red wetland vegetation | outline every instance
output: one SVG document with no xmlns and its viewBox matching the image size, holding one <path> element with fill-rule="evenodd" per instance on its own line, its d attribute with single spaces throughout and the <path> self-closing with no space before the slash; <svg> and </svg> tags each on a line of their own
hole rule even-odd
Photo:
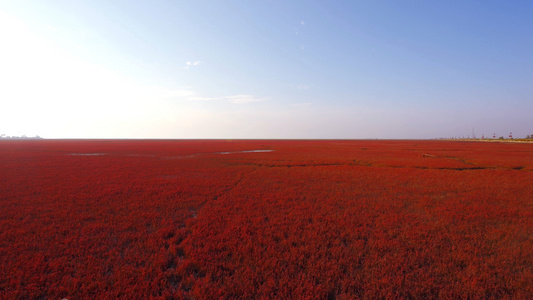
<svg viewBox="0 0 533 300">
<path fill-rule="evenodd" d="M 489 143 L 457 141 L 291 140 L 0 140 L 0 299 L 204 299 L 223 298 L 374 299 L 378 298 L 443 299 L 533 299 L 533 144 Z"/>
</svg>

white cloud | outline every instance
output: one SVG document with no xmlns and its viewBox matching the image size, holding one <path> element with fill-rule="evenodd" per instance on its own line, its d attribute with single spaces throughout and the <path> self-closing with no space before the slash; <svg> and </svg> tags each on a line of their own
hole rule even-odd
<svg viewBox="0 0 533 300">
<path fill-rule="evenodd" d="M 188 61 L 184 64 L 187 65 L 183 68 L 188 69 L 191 67 L 198 66 L 204 63 L 203 61 Z"/>
<path fill-rule="evenodd" d="M 237 104 L 250 103 L 255 102 L 259 102 L 268 100 L 268 98 L 259 98 L 253 95 L 243 94 L 239 94 L 241 95 L 234 95 L 218 97 L 201 97 L 195 96 L 187 97 L 187 100 L 198 101 L 225 101 Z"/>
<path fill-rule="evenodd" d="M 258 98 L 252 95 L 233 95 L 235 96 L 231 96 L 227 97 L 228 101 L 238 104 L 246 103 L 257 102 L 265 101 L 268 99 L 266 98 Z"/>
<path fill-rule="evenodd" d="M 302 108 L 311 106 L 313 104 L 310 102 L 304 102 L 300 103 L 296 103 L 290 104 L 291 107 Z"/>
<path fill-rule="evenodd" d="M 303 26 L 305 26 L 305 22 L 303 20 L 299 23 Z"/>
</svg>

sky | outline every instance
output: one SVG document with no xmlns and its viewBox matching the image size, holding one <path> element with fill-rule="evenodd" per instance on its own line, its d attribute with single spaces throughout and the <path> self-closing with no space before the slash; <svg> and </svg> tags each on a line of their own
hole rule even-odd
<svg viewBox="0 0 533 300">
<path fill-rule="evenodd" d="M 533 1 L 270 1 L 233 0 L 222 1 L 40 0 L 0 1 L 0 134 L 38 136 L 46 138 L 152 138 L 339 139 L 424 139 L 475 135 L 523 137 L 533 131 Z"/>
</svg>

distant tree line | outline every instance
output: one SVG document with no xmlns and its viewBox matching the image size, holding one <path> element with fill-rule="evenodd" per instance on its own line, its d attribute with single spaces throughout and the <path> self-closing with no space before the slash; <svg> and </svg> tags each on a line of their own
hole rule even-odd
<svg viewBox="0 0 533 300">
<path fill-rule="evenodd" d="M 41 139 L 43 138 L 38 135 L 37 135 L 33 137 L 29 137 L 25 135 L 19 136 L 8 136 L 4 134 L 0 134 L 0 139 Z"/>
</svg>

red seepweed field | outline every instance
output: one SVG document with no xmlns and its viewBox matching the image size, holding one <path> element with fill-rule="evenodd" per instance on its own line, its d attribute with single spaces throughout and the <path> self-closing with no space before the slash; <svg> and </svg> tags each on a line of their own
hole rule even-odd
<svg viewBox="0 0 533 300">
<path fill-rule="evenodd" d="M 504 298 L 531 299 L 533 295 L 533 144 L 460 142 L 456 141 L 276 140 L 0 140 L 0 299 L 123 299 L 288 298 L 328 298 L 332 299 L 375 298 Z"/>
</svg>

